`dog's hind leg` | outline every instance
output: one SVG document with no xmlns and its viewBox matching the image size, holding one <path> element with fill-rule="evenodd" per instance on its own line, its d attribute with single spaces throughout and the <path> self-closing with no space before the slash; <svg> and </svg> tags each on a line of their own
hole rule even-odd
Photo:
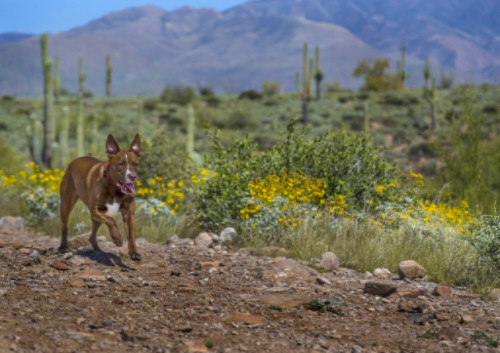
<svg viewBox="0 0 500 353">
<path fill-rule="evenodd" d="M 68 223 L 69 217 L 74 206 L 78 199 L 74 185 L 73 180 L 72 182 L 71 177 L 67 172 L 64 176 L 61 182 L 60 195 L 60 214 L 62 225 L 62 236 L 59 251 L 63 252 L 69 250 L 68 243 Z"/>
<path fill-rule="evenodd" d="M 89 240 L 92 246 L 95 251 L 101 251 L 98 245 L 97 240 L 97 232 L 101 224 L 101 223 L 94 220 L 92 220 L 92 227 L 91 234 Z"/>
</svg>

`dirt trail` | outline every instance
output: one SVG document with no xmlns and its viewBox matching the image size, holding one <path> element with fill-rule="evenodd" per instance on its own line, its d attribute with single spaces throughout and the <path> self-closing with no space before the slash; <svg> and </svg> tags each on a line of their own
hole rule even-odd
<svg viewBox="0 0 500 353">
<path fill-rule="evenodd" d="M 58 254 L 53 250 L 57 245 L 57 239 L 32 235 L 26 232 L 0 232 L 0 352 L 427 352 L 499 352 L 491 339 L 499 339 L 500 315 L 498 303 L 486 302 L 455 288 L 451 297 L 431 295 L 435 284 L 423 281 L 393 281 L 399 290 L 385 299 L 363 292 L 364 282 L 371 277 L 346 269 L 322 274 L 294 260 L 283 258 L 253 257 L 244 249 L 234 252 L 220 246 L 212 248 L 194 246 L 188 239 L 169 244 L 154 244 L 141 240 L 137 243 L 144 260 L 138 264 L 122 259 L 112 243 L 100 240 L 104 253 L 98 253 L 84 247 L 72 254 Z M 305 304 L 318 298 L 321 304 L 331 302 L 332 311 L 318 312 L 307 309 Z"/>
</svg>

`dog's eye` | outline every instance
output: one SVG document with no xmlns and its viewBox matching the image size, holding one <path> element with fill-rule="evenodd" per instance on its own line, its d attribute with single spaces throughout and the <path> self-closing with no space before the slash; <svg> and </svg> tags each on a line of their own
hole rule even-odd
<svg viewBox="0 0 500 353">
<path fill-rule="evenodd" d="M 118 163 L 118 166 L 124 166 L 125 164 L 126 163 L 122 161 Z"/>
<path fill-rule="evenodd" d="M 134 166 L 132 167 L 137 168 L 139 165 L 139 163 L 135 162 L 131 164 Z"/>
</svg>

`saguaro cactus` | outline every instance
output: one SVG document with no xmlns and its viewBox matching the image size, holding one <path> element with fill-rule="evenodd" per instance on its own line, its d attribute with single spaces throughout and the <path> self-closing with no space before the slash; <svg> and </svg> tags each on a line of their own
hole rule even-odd
<svg viewBox="0 0 500 353">
<path fill-rule="evenodd" d="M 61 90 L 60 69 L 60 61 L 59 56 L 55 56 L 54 63 L 54 80 L 53 84 L 54 96 L 56 102 L 60 101 L 59 100 Z"/>
<path fill-rule="evenodd" d="M 84 92 L 84 84 L 86 79 L 86 75 L 84 71 L 83 64 L 83 60 L 80 56 L 79 59 L 79 93 L 83 98 Z"/>
<path fill-rule="evenodd" d="M 191 159 L 195 164 L 202 164 L 203 160 L 202 156 L 195 151 L 195 125 L 196 119 L 194 110 L 192 106 L 188 104 L 187 111 L 187 130 L 186 151 Z"/>
<path fill-rule="evenodd" d="M 77 110 L 76 133 L 76 148 L 77 156 L 83 156 L 84 154 L 84 122 L 83 101 L 83 97 L 80 93 L 78 97 Z"/>
<path fill-rule="evenodd" d="M 409 75 L 406 71 L 406 57 L 405 52 L 406 54 L 406 50 L 405 46 L 402 46 L 401 49 L 401 61 L 399 64 L 399 70 L 401 84 L 403 89 L 405 88 L 405 84 L 409 77 Z"/>
<path fill-rule="evenodd" d="M 316 99 L 320 101 L 321 95 L 321 84 L 324 77 L 324 74 L 321 69 L 320 64 L 320 57 L 319 48 L 317 45 L 315 48 L 315 72 L 314 76 L 316 84 Z"/>
<path fill-rule="evenodd" d="M 424 78 L 424 90 L 425 90 L 429 89 L 429 81 L 431 78 L 432 73 L 431 72 L 431 67 L 430 63 L 428 59 L 427 58 L 422 71 Z"/>
<path fill-rule="evenodd" d="M 142 136 L 144 136 L 144 120 L 143 103 L 140 99 L 137 105 L 138 123 L 138 127 L 137 127 L 139 135 Z"/>
<path fill-rule="evenodd" d="M 41 156 L 42 152 L 41 147 L 41 141 L 42 125 L 40 121 L 38 120 L 34 114 L 30 114 L 30 127 L 28 130 L 31 139 L 30 144 L 30 152 L 32 161 L 39 165 L 41 164 Z"/>
<path fill-rule="evenodd" d="M 364 125 L 364 129 L 365 133 L 369 133 L 370 131 L 370 121 L 369 108 L 369 104 L 367 99 L 366 101 L 365 99 L 363 108 Z"/>
<path fill-rule="evenodd" d="M 300 96 L 302 101 L 302 117 L 301 121 L 304 123 L 307 123 L 309 119 L 309 105 L 311 98 L 311 85 L 312 77 L 311 73 L 312 73 L 311 64 L 308 68 L 308 44 L 304 42 L 303 53 L 303 69 L 302 84 L 302 88 L 300 92 Z"/>
<path fill-rule="evenodd" d="M 51 148 L 52 144 L 55 140 L 55 126 L 53 106 L 53 90 L 52 63 L 49 57 L 48 48 L 48 36 L 45 32 L 41 37 L 40 41 L 41 49 L 41 59 L 42 63 L 44 87 L 43 120 L 43 132 L 44 138 L 43 138 L 42 161 L 47 167 L 51 167 L 51 161 L 52 157 L 51 152 Z"/>
<path fill-rule="evenodd" d="M 112 67 L 109 54 L 106 57 L 106 96 L 109 97 L 111 96 L 111 92 L 112 74 Z"/>
<path fill-rule="evenodd" d="M 65 167 L 69 161 L 69 125 L 70 127 L 69 107 L 65 106 L 62 109 L 62 113 L 60 123 L 59 143 L 60 149 L 60 162 L 62 167 Z"/>
<path fill-rule="evenodd" d="M 437 126 L 437 102 L 438 98 L 437 96 L 436 79 L 432 77 L 431 82 L 431 86 L 430 90 L 429 88 L 424 89 L 424 97 L 429 105 L 430 109 L 431 117 L 431 127 L 433 131 L 436 130 Z"/>
<path fill-rule="evenodd" d="M 297 71 L 295 75 L 296 87 L 296 91 L 299 96 L 300 96 L 301 92 L 301 88 L 300 73 Z"/>
<path fill-rule="evenodd" d="M 54 141 L 51 146 L 52 160 L 52 167 L 61 168 L 62 166 L 60 156 L 60 147 L 58 143 Z"/>
</svg>

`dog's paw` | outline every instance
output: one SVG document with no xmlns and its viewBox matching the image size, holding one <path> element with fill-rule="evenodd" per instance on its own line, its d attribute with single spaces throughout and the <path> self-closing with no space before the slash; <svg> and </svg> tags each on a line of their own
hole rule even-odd
<svg viewBox="0 0 500 353">
<path fill-rule="evenodd" d="M 67 253 L 71 251 L 69 247 L 67 246 L 61 246 L 58 248 L 58 252 L 61 253 Z"/>
<path fill-rule="evenodd" d="M 117 237 L 113 237 L 112 239 L 114 244 L 118 247 L 121 247 L 123 244 L 123 240 L 121 238 Z"/>
<path fill-rule="evenodd" d="M 139 253 L 134 253 L 130 254 L 130 256 L 131 260 L 135 261 L 139 262 L 137 261 L 141 261 L 142 257 Z"/>
</svg>

